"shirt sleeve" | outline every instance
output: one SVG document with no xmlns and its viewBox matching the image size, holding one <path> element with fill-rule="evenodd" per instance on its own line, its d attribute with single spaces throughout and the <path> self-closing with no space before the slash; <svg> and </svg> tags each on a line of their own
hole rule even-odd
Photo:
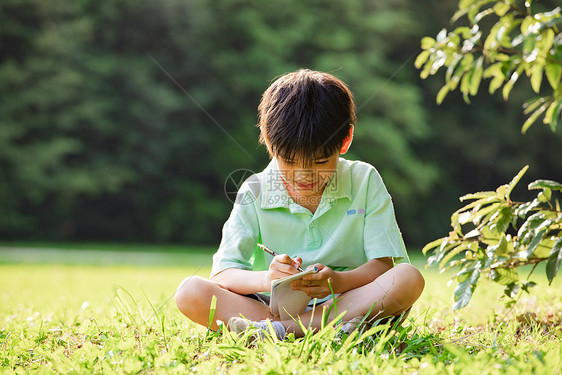
<svg viewBox="0 0 562 375">
<path fill-rule="evenodd" d="M 211 278 L 223 270 L 230 268 L 234 268 L 246 270 L 251 270 L 252 266 L 251 259 L 253 255 L 255 247 L 259 237 L 259 228 L 256 215 L 252 193 L 242 188 L 241 188 L 229 218 L 223 226 L 222 236 L 218 251 L 213 255 L 213 264 L 211 274 Z"/>
<path fill-rule="evenodd" d="M 402 258 L 406 256 L 406 251 L 402 236 L 396 221 L 392 200 L 380 176 L 374 168 L 369 175 L 367 194 L 366 200 L 364 238 L 364 246 L 366 257 L 370 260 L 385 257 Z"/>
</svg>

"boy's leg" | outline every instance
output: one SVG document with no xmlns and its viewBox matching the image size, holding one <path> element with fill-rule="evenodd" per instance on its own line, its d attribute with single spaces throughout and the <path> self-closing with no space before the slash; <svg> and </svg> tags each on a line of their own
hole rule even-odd
<svg viewBox="0 0 562 375">
<path fill-rule="evenodd" d="M 183 314 L 191 320 L 206 327 L 208 326 L 211 301 L 214 294 L 217 299 L 215 315 L 211 327 L 214 330 L 219 329 L 215 320 L 222 320 L 226 325 L 231 317 L 239 317 L 241 314 L 249 320 L 253 320 L 274 319 L 269 310 L 268 306 L 256 300 L 232 292 L 222 287 L 217 283 L 197 276 L 193 276 L 184 280 L 177 289 L 175 296 L 176 305 Z"/>
<path fill-rule="evenodd" d="M 341 294 L 337 306 L 338 315 L 345 311 L 344 321 L 348 321 L 358 316 L 365 316 L 375 304 L 368 318 L 374 320 L 385 317 L 399 315 L 409 309 L 422 293 L 424 286 L 424 279 L 416 268 L 408 264 L 399 264 L 386 272 L 370 283 L 358 288 Z M 321 328 L 322 309 L 328 309 L 332 302 L 328 301 L 314 311 L 310 311 L 299 316 L 305 327 L 309 326 L 316 330 Z M 297 337 L 304 334 L 296 322 L 289 320 L 281 322 L 288 332 L 293 332 Z M 335 318 L 334 308 L 329 317 L 330 321 Z"/>
</svg>

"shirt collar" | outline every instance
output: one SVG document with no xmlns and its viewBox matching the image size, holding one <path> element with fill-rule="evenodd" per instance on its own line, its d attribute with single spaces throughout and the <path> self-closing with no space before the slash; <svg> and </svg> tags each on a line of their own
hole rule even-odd
<svg viewBox="0 0 562 375">
<path fill-rule="evenodd" d="M 264 170 L 260 179 L 261 191 L 261 200 L 260 204 L 262 209 L 271 209 L 283 207 L 288 208 L 295 204 L 290 197 L 281 177 L 276 160 L 274 157 L 269 164 Z M 340 157 L 336 168 L 336 172 L 326 187 L 323 193 L 323 197 L 329 202 L 342 198 L 346 198 L 351 199 L 351 179 L 350 168 L 347 160 Z"/>
</svg>

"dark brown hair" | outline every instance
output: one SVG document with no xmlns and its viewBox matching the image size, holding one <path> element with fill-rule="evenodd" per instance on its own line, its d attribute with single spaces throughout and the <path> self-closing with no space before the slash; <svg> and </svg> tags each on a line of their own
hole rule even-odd
<svg viewBox="0 0 562 375">
<path fill-rule="evenodd" d="M 292 73 L 285 74 L 272 83 L 264 93 L 258 109 L 259 114 L 260 142 L 267 145 L 271 156 L 278 156 L 287 160 L 302 159 L 306 165 L 316 159 L 331 156 L 339 151 L 345 139 L 349 133 L 350 127 L 356 123 L 356 110 L 352 94 L 347 85 L 337 78 L 330 74 L 306 69 L 302 69 Z"/>
</svg>

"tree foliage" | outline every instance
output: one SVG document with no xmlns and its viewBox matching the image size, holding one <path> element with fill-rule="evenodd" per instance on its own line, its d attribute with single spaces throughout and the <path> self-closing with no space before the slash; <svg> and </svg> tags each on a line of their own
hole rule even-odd
<svg viewBox="0 0 562 375">
<path fill-rule="evenodd" d="M 532 129 L 537 136 L 521 147 L 518 131 L 509 124 L 519 120 L 511 109 L 512 104 L 474 97 L 479 111 L 468 110 L 450 94 L 448 106 L 435 107 L 432 99 L 437 91 L 432 80 L 420 81 L 411 61 L 418 51 L 419 35 L 438 33 L 435 25 L 445 22 L 456 6 L 456 0 L 425 2 L 410 0 L 289 1 L 225 0 L 128 0 L 86 1 L 56 0 L 3 0 L 0 6 L 0 226 L 0 239 L 155 241 L 216 244 L 231 205 L 222 188 L 228 175 L 239 168 L 261 171 L 268 161 L 266 151 L 257 144 L 256 111 L 260 96 L 274 76 L 303 67 L 331 72 L 346 81 L 354 92 L 359 111 L 355 139 L 348 156 L 375 164 L 393 197 L 402 234 L 413 249 L 444 232 L 451 207 L 462 192 L 500 184 L 527 163 L 533 165 L 529 173 L 557 180 L 548 173 L 562 169 L 562 160 L 546 152 L 561 141 L 559 135 Z M 524 90 L 516 84 L 509 97 L 515 102 Z"/>
<path fill-rule="evenodd" d="M 559 28 L 562 23 L 561 7 L 540 11 L 541 4 L 537 1 L 527 0 L 461 0 L 457 11 L 452 18 L 453 23 L 466 15 L 470 25 L 458 27 L 451 31 L 444 29 L 434 38 L 424 37 L 421 43 L 423 51 L 418 55 L 415 64 L 421 71 L 422 79 L 434 74 L 441 70 L 445 70 L 445 84 L 436 96 L 437 103 L 441 103 L 449 92 L 459 88 L 466 102 L 478 92 L 482 79 L 490 78 L 488 89 L 490 94 L 501 88 L 504 100 L 507 100 L 514 85 L 524 73 L 529 79 L 532 89 L 538 95 L 528 100 L 524 105 L 524 113 L 529 116 L 522 126 L 523 134 L 542 114 L 544 123 L 549 125 L 554 132 L 562 113 L 562 35 Z M 543 85 L 543 79 L 546 75 L 547 84 Z"/>
<path fill-rule="evenodd" d="M 533 200 L 526 202 L 516 202 L 511 199 L 512 192 L 529 167 L 524 167 L 509 184 L 502 185 L 495 191 L 486 191 L 462 196 L 460 200 L 471 202 L 451 215 L 451 225 L 453 229 L 448 236 L 429 243 L 423 250 L 424 254 L 431 252 L 427 265 L 438 265 L 440 269 L 459 268 L 454 276 L 458 283 L 455 291 L 453 309 L 460 309 L 468 304 L 479 279 L 483 275 L 495 282 L 505 286 L 505 294 L 513 299 L 520 291 L 527 291 L 536 284 L 528 279 L 521 280 L 517 271 L 521 266 L 532 264 L 531 274 L 539 263 L 546 262 L 546 274 L 550 283 L 556 275 L 562 260 L 562 213 L 559 200 L 562 189 L 562 184 L 548 180 L 538 180 L 529 184 L 528 189 L 540 191 Z"/>
<path fill-rule="evenodd" d="M 555 130 L 562 111 L 562 36 L 557 25 L 562 22 L 560 7 L 546 11 L 538 11 L 532 1 L 500 0 L 461 0 L 452 21 L 466 15 L 471 25 L 458 27 L 450 32 L 444 29 L 435 38 L 425 37 L 421 42 L 423 51 L 419 54 L 415 64 L 421 70 L 421 77 L 426 78 L 444 68 L 446 82 L 437 95 L 437 102 L 441 103 L 448 92 L 459 88 L 465 100 L 477 94 L 483 78 L 491 78 L 489 89 L 490 94 L 503 86 L 503 96 L 506 101 L 515 83 L 524 72 L 530 80 L 531 89 L 538 95 L 525 103 L 525 114 L 532 113 L 522 126 L 523 134 L 544 113 L 543 122 Z M 451 217 L 452 230 L 448 236 L 429 243 L 423 249 L 424 254 L 431 253 L 427 264 L 438 265 L 440 269 L 459 268 L 453 277 L 457 281 L 453 309 L 460 309 L 468 304 L 482 274 L 505 287 L 505 294 L 512 298 L 536 284 L 529 279 L 537 264 L 546 262 L 546 274 L 550 284 L 558 272 L 562 258 L 562 214 L 557 196 L 562 190 L 562 184 L 551 180 L 538 180 L 528 185 L 529 190 L 539 190 L 537 196 L 530 201 L 516 202 L 511 200 L 511 193 L 529 166 L 521 170 L 511 182 L 496 189 L 463 196 L 460 201 L 471 200 L 469 204 L 458 210 Z M 519 267 L 532 264 L 533 268 L 526 280 L 519 280 Z M 540 90 L 544 75 L 550 86 Z M 488 16 L 496 17 L 491 23 Z"/>
<path fill-rule="evenodd" d="M 368 1 L 323 2 L 232 0 L 205 1 L 143 0 L 74 1 L 70 0 L 5 0 L 0 7 L 2 23 L 0 61 L 0 237 L 4 239 L 38 238 L 47 239 L 155 241 L 216 243 L 231 205 L 222 189 L 227 176 L 239 167 L 259 171 L 269 162 L 264 148 L 258 148 L 256 122 L 258 99 L 273 77 L 303 67 L 333 72 L 351 86 L 361 109 L 354 155 L 378 165 L 376 158 L 384 158 L 380 169 L 398 200 L 426 192 L 436 179 L 436 168 L 415 155 L 413 144 L 429 135 L 422 97 L 411 72 L 401 70 L 400 42 L 414 35 L 414 18 L 404 1 Z M 388 30 L 397 25 L 391 41 Z M 408 102 L 409 111 L 400 110 Z"/>
</svg>

